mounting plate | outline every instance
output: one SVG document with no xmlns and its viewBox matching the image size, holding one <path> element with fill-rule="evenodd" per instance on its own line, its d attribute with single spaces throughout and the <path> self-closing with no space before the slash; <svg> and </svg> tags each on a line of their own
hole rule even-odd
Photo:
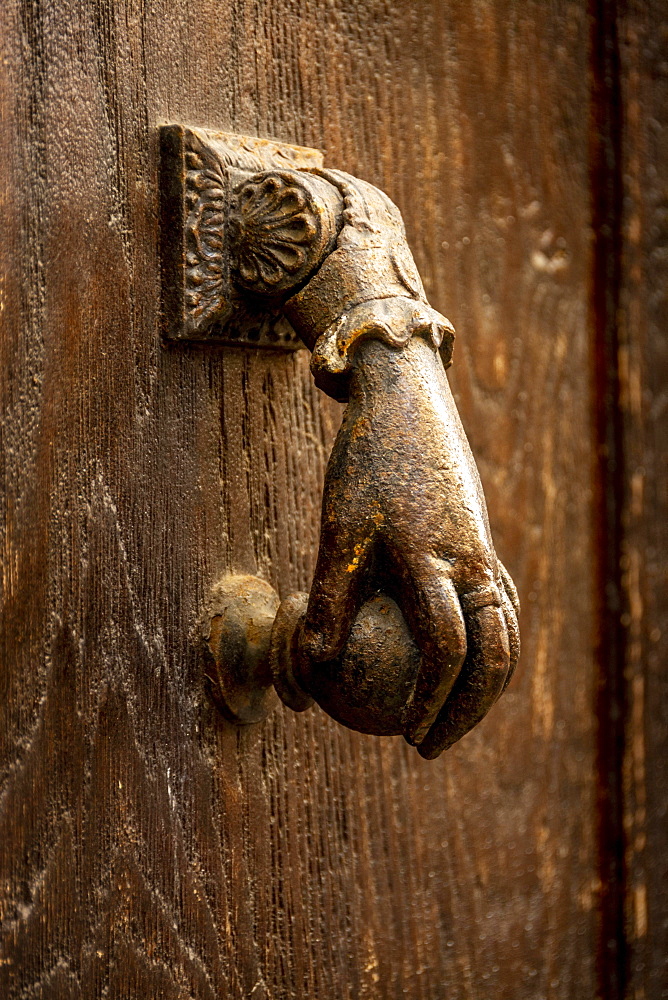
<svg viewBox="0 0 668 1000">
<path fill-rule="evenodd" d="M 229 259 L 221 234 L 233 188 L 257 172 L 276 168 L 291 169 L 322 167 L 323 157 L 321 151 L 273 141 L 172 124 L 160 127 L 161 161 L 160 165 L 163 332 L 168 340 L 206 342 L 294 351 L 304 346 L 280 309 L 240 299 L 235 293 L 229 278 Z"/>
</svg>

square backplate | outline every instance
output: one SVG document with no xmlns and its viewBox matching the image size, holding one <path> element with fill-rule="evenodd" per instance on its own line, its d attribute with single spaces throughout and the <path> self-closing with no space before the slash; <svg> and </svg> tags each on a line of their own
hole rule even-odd
<svg viewBox="0 0 668 1000">
<path fill-rule="evenodd" d="M 231 190 L 252 174 L 274 168 L 293 169 L 323 167 L 323 157 L 320 151 L 264 139 L 237 135 L 172 124 L 161 127 L 161 241 L 163 329 L 165 337 L 174 341 L 208 342 L 294 351 L 304 345 L 280 310 L 238 298 L 230 281 L 224 230 Z"/>
</svg>

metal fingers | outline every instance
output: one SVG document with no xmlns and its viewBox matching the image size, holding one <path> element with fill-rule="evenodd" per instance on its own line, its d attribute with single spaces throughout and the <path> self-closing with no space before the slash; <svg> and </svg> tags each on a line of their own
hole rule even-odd
<svg viewBox="0 0 668 1000">
<path fill-rule="evenodd" d="M 411 599 L 403 603 L 403 609 L 422 655 L 415 690 L 405 712 L 404 733 L 408 742 L 417 746 L 421 756 L 431 759 L 462 737 L 484 717 L 510 681 L 519 656 L 518 599 L 512 580 L 500 563 L 498 583 L 485 584 L 458 594 L 450 577 L 450 565 L 445 561 L 430 557 L 411 569 Z"/>
<path fill-rule="evenodd" d="M 397 595 L 404 616 L 420 652 L 420 663 L 411 697 L 403 713 L 402 727 L 406 740 L 417 747 L 422 756 L 431 760 L 462 737 L 485 716 L 509 682 L 519 656 L 518 603 L 512 580 L 501 565 L 497 584 L 484 584 L 459 595 L 451 578 L 449 562 L 432 557 L 422 558 L 417 565 L 405 567 L 406 600 Z M 311 671 L 319 664 L 331 663 L 342 653 L 359 609 L 369 557 L 374 544 L 373 521 L 352 517 L 348 519 L 325 520 L 323 531 L 326 544 L 322 544 L 299 643 L 304 680 L 318 691 L 318 683 Z"/>
<path fill-rule="evenodd" d="M 433 759 L 457 741 L 482 720 L 504 689 L 510 671 L 511 661 L 511 651 L 505 606 L 502 599 L 501 606 L 487 606 L 465 611 L 467 654 L 462 669 L 434 724 L 418 747 L 418 753 L 427 759 Z"/>
<path fill-rule="evenodd" d="M 405 711 L 404 726 L 405 739 L 415 746 L 425 737 L 434 722 L 460 671 L 466 654 L 466 631 L 461 608 L 454 585 L 444 570 L 442 560 L 426 559 L 412 574 L 412 599 L 401 604 L 404 613 L 422 655 L 421 664 L 413 695 Z"/>
</svg>

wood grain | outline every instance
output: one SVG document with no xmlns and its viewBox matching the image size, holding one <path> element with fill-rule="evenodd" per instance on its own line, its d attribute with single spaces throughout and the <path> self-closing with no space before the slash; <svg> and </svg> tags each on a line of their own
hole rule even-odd
<svg viewBox="0 0 668 1000">
<path fill-rule="evenodd" d="M 619 404 L 623 419 L 625 486 L 622 501 L 621 583 L 624 600 L 621 622 L 624 631 L 626 724 L 623 775 L 626 880 L 625 918 L 628 947 L 628 996 L 640 1000 L 668 996 L 668 561 L 668 493 L 665 480 L 668 463 L 668 115 L 668 17 L 661 3 L 632 4 L 625 10 L 619 26 L 620 85 L 623 102 L 621 166 L 624 200 L 620 261 L 619 342 Z"/>
<path fill-rule="evenodd" d="M 142 0 L 7 0 L 1 42 L 3 139 L 2 222 L 3 566 L 0 884 L 4 943 L 0 988 L 10 998 L 351 998 L 586 1000 L 596 996 L 597 896 L 595 653 L 592 476 L 592 377 L 589 345 L 588 12 L 584 3 L 368 1 Z M 400 206 L 430 300 L 459 330 L 452 381 L 485 485 L 497 548 L 520 588 L 524 650 L 516 681 L 483 725 L 437 762 L 424 762 L 400 740 L 365 737 L 343 730 L 317 710 L 298 717 L 282 710 L 260 727 L 239 732 L 221 720 L 203 692 L 197 618 L 211 584 L 227 570 L 262 574 L 283 594 L 308 587 L 316 550 L 322 474 L 340 411 L 312 387 L 306 357 L 161 345 L 159 333 L 157 125 L 170 120 L 321 147 L 328 162 L 383 187 Z"/>
</svg>

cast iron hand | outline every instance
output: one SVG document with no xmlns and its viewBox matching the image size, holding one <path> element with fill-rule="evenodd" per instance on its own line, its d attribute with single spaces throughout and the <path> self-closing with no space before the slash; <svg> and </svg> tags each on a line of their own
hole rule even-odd
<svg viewBox="0 0 668 1000">
<path fill-rule="evenodd" d="M 432 759 L 462 736 L 484 716 L 509 681 L 519 655 L 518 600 L 512 581 L 495 556 L 480 479 L 450 391 L 442 358 L 449 364 L 454 332 L 448 321 L 429 307 L 408 246 L 399 210 L 377 189 L 339 172 L 319 171 L 341 193 L 343 221 L 335 247 L 306 286 L 286 303 L 286 313 L 313 352 L 312 366 L 317 384 L 336 398 L 349 400 L 327 469 L 318 560 L 305 617 L 297 631 L 295 679 L 333 716 L 353 725 L 346 705 L 364 690 L 364 663 L 361 655 L 344 670 L 340 667 L 359 611 L 374 593 L 389 594 L 398 604 L 420 655 L 417 675 L 400 717 L 400 730 L 422 755 Z M 378 725 L 377 701 L 368 718 L 368 732 Z M 361 729 L 365 723 L 363 705 L 358 706 L 353 723 Z M 384 660 L 392 659 L 391 642 L 385 638 Z M 374 684 L 383 683 L 382 671 L 375 670 Z"/>
<path fill-rule="evenodd" d="M 306 688 L 318 696 L 318 674 L 342 653 L 359 608 L 375 587 L 391 594 L 399 606 L 422 656 L 416 683 L 403 715 L 403 734 L 427 758 L 435 757 L 480 721 L 509 682 L 519 653 L 516 589 L 495 554 L 478 473 L 453 400 L 441 357 L 431 338 L 417 333 L 400 349 L 373 338 L 362 341 L 354 354 L 349 386 L 349 401 L 327 470 L 323 502 L 320 550 L 299 645 Z M 381 325 L 393 300 L 381 300 L 373 306 Z"/>
</svg>

